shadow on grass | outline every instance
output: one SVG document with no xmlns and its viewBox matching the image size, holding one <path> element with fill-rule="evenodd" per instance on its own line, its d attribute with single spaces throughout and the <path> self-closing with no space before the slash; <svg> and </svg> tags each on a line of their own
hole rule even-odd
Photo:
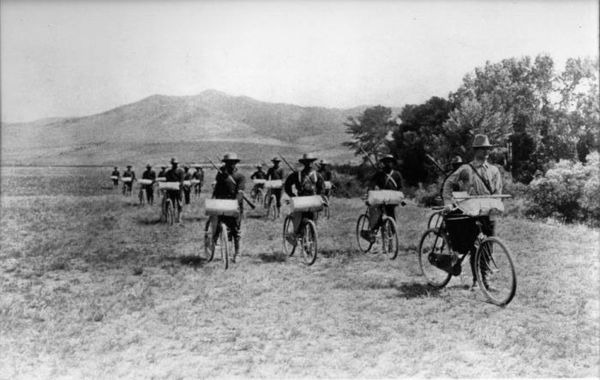
<svg viewBox="0 0 600 380">
<path fill-rule="evenodd" d="M 247 214 L 244 216 L 248 219 L 267 219 L 265 214 Z"/>
<path fill-rule="evenodd" d="M 284 253 L 278 252 L 274 252 L 276 253 L 262 253 L 258 255 L 259 258 L 262 262 L 267 263 L 279 263 L 286 262 L 287 258 L 287 257 Z"/>
<path fill-rule="evenodd" d="M 194 267 L 196 268 L 201 267 L 208 263 L 208 260 L 199 256 L 193 255 L 184 255 L 182 256 L 168 256 L 163 258 L 163 261 L 178 262 L 182 265 Z"/>
<path fill-rule="evenodd" d="M 399 291 L 398 297 L 408 299 L 417 298 L 427 296 L 434 296 L 438 295 L 440 290 L 431 286 L 427 284 L 415 283 L 402 283 L 394 287 Z"/>
<path fill-rule="evenodd" d="M 155 225 L 164 223 L 166 226 L 166 222 L 161 221 L 161 219 L 159 218 L 152 219 L 144 218 L 138 218 L 136 221 L 137 224 L 146 225 Z"/>
</svg>

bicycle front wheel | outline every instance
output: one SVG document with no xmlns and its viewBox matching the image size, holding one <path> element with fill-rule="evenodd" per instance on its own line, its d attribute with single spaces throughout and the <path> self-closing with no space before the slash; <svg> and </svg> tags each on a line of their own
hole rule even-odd
<svg viewBox="0 0 600 380">
<path fill-rule="evenodd" d="M 274 220 L 278 217 L 278 213 L 275 194 L 270 197 L 268 208 L 267 211 L 267 217 L 269 217 L 273 220 Z"/>
<path fill-rule="evenodd" d="M 318 238 L 315 223 L 311 220 L 305 220 L 304 225 L 302 236 L 302 251 L 305 264 L 309 266 L 315 263 L 317 255 L 317 242 Z"/>
<path fill-rule="evenodd" d="M 358 247 L 361 252 L 366 253 L 370 250 L 373 244 L 373 242 L 366 237 L 370 237 L 369 219 L 367 213 L 360 215 L 357 221 L 356 228 L 356 236 Z"/>
<path fill-rule="evenodd" d="M 438 228 L 440 227 L 443 218 L 441 212 L 434 212 L 430 217 L 428 221 L 428 224 L 427 229 Z"/>
<path fill-rule="evenodd" d="M 221 257 L 223 263 L 224 269 L 228 269 L 229 265 L 230 243 L 228 237 L 228 230 L 225 224 L 221 222 L 220 226 L 219 237 Z"/>
<path fill-rule="evenodd" d="M 395 221 L 389 217 L 384 217 L 383 224 L 381 229 L 382 243 L 382 247 L 383 253 L 387 255 L 391 261 L 397 257 L 399 249 L 399 245 L 398 238 Z"/>
<path fill-rule="evenodd" d="M 175 220 L 174 208 L 171 200 L 169 198 L 166 202 L 165 207 L 165 213 L 167 222 L 170 226 L 174 224 Z"/>
<path fill-rule="evenodd" d="M 511 302 L 516 292 L 517 281 L 516 274 L 510 252 L 500 239 L 493 237 L 488 237 L 481 242 L 476 254 L 475 259 L 476 274 L 478 285 L 490 303 L 500 306 L 504 306 Z"/>
<path fill-rule="evenodd" d="M 205 225 L 204 236 L 204 258 L 209 262 L 213 260 L 214 256 L 215 246 L 215 242 L 214 237 L 212 231 L 212 226 L 210 218 Z"/>
<path fill-rule="evenodd" d="M 294 229 L 292 217 L 291 216 L 287 216 L 284 221 L 283 226 L 283 245 L 284 253 L 289 256 L 293 256 L 297 245 L 297 241 Z"/>
<path fill-rule="evenodd" d="M 422 272 L 428 283 L 432 286 L 437 288 L 441 288 L 447 285 L 451 278 L 451 274 L 440 268 L 442 264 L 451 262 L 451 253 L 450 248 L 444 236 L 436 228 L 425 231 L 420 241 L 418 254 L 419 264 Z"/>
</svg>

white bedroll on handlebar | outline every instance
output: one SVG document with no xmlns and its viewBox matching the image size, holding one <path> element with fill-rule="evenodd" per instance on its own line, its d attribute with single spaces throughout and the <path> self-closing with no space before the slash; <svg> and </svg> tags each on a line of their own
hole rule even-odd
<svg viewBox="0 0 600 380">
<path fill-rule="evenodd" d="M 110 179 L 113 180 L 117 180 L 120 178 L 117 176 L 111 176 Z"/>
<path fill-rule="evenodd" d="M 254 179 L 252 180 L 254 185 L 258 185 L 262 184 L 264 185 L 267 181 L 264 179 Z"/>
<path fill-rule="evenodd" d="M 158 182 L 159 190 L 180 190 L 180 182 Z"/>
<path fill-rule="evenodd" d="M 281 180 L 270 180 L 265 182 L 265 188 L 270 189 L 281 189 L 283 185 L 283 181 Z"/>
<path fill-rule="evenodd" d="M 324 181 L 324 186 L 326 190 L 331 190 L 332 188 L 332 182 L 330 181 Z"/>
<path fill-rule="evenodd" d="M 154 182 L 152 180 L 148 179 L 142 179 L 137 182 L 141 185 L 150 185 Z"/>
<path fill-rule="evenodd" d="M 367 200 L 368 204 L 372 206 L 385 205 L 398 205 L 402 203 L 404 196 L 401 191 L 387 190 L 372 190 L 368 192 Z"/>
<path fill-rule="evenodd" d="M 200 183 L 200 180 L 196 179 L 193 179 L 190 181 L 192 185 L 194 185 Z"/>
<path fill-rule="evenodd" d="M 291 212 L 314 212 L 322 210 L 324 206 L 324 202 L 322 196 L 318 195 L 312 196 L 299 196 L 291 198 L 290 209 Z"/>
<path fill-rule="evenodd" d="M 159 177 L 155 180 L 158 182 L 166 182 L 166 177 Z"/>
<path fill-rule="evenodd" d="M 183 182 L 183 186 L 189 187 L 190 185 L 191 187 L 191 180 L 186 180 L 184 181 Z"/>
<path fill-rule="evenodd" d="M 510 195 L 469 195 L 465 193 L 453 193 L 453 199 L 457 204 L 457 208 L 467 215 L 474 216 L 497 214 L 502 214 L 504 211 L 504 206 L 502 199 L 510 198 Z"/>
<path fill-rule="evenodd" d="M 125 183 L 127 183 L 132 182 L 132 177 L 122 177 L 121 181 Z"/>
<path fill-rule="evenodd" d="M 238 200 L 234 199 L 233 200 L 227 199 L 205 199 L 205 211 L 206 215 L 211 216 L 231 216 L 238 217 L 240 213 L 239 208 L 239 204 Z"/>
</svg>

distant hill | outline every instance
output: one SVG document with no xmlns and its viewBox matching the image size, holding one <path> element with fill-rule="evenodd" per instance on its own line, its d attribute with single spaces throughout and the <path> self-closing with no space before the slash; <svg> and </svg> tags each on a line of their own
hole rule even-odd
<svg viewBox="0 0 600 380">
<path fill-rule="evenodd" d="M 279 151 L 295 156 L 303 151 L 312 151 L 330 159 L 345 161 L 354 156 L 339 144 L 348 139 L 343 123 L 348 117 L 360 114 L 367 106 L 348 109 L 332 109 L 263 102 L 244 96 L 235 97 L 215 90 L 208 90 L 194 96 L 172 96 L 156 95 L 94 115 L 74 118 L 50 118 L 27 123 L 2 124 L 2 164 L 36 164 L 41 165 L 64 164 L 122 164 L 126 161 L 137 164 L 148 161 L 159 163 L 174 155 L 184 161 L 202 161 L 204 155 L 216 156 L 228 150 L 237 150 L 246 161 L 265 160 Z"/>
</svg>

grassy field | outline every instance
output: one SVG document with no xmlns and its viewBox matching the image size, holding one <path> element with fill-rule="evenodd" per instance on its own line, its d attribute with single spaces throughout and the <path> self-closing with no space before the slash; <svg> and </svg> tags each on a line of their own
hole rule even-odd
<svg viewBox="0 0 600 380">
<path fill-rule="evenodd" d="M 599 375 L 599 339 L 599 231 L 576 225 L 547 224 L 508 217 L 499 221 L 498 233 L 511 247 L 518 271 L 518 294 L 509 306 L 503 309 L 486 303 L 482 295 L 465 288 L 470 282 L 469 270 L 440 291 L 429 289 L 420 273 L 415 250 L 427 220 L 428 210 L 412 206 L 403 207 L 399 222 L 403 250 L 394 262 L 378 254 L 359 254 L 354 239 L 355 220 L 365 207 L 358 199 L 335 199 L 332 219 L 319 221 L 320 256 L 312 267 L 304 266 L 298 257 L 286 258 L 281 251 L 281 221 L 267 221 L 258 213 L 249 213 L 243 228 L 243 257 L 227 272 L 216 262 L 204 263 L 195 256 L 203 244 L 201 230 L 205 220 L 199 198 L 184 211 L 183 224 L 169 227 L 158 222 L 158 207 L 137 207 L 135 197 L 125 198 L 110 188 L 106 169 L 20 169 L 2 170 L 0 265 L 0 378 L 122 378 L 291 377 L 595 377 Z"/>
</svg>

